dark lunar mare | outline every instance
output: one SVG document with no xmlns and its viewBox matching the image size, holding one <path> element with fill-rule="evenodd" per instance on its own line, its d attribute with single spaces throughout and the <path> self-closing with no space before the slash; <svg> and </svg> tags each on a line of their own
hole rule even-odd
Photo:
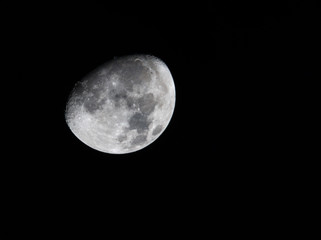
<svg viewBox="0 0 321 240">
<path fill-rule="evenodd" d="M 141 133 L 148 130 L 151 122 L 152 121 L 148 119 L 150 115 L 154 110 L 157 104 L 157 103 L 154 98 L 153 94 L 149 93 L 139 98 L 134 100 L 134 101 L 139 107 L 139 111 L 137 112 L 130 118 L 129 123 L 129 129 L 132 130 L 136 129 L 138 133 Z"/>
<path fill-rule="evenodd" d="M 145 115 L 149 115 L 153 112 L 155 108 L 157 103 L 154 98 L 154 95 L 151 93 L 149 93 L 137 99 L 137 103 L 139 107 L 141 112 Z"/>
<path fill-rule="evenodd" d="M 142 133 L 150 128 L 149 127 L 149 126 L 151 122 L 152 121 L 148 120 L 148 116 L 145 115 L 139 112 L 137 112 L 130 118 L 129 123 L 129 130 L 137 130 L 138 133 Z"/>
<path fill-rule="evenodd" d="M 145 135 L 140 135 L 136 136 L 132 141 L 131 144 L 134 145 L 138 145 L 143 143 L 147 140 L 147 136 Z"/>
<path fill-rule="evenodd" d="M 110 100 L 111 99 L 114 103 L 116 108 L 117 107 L 120 107 L 121 100 L 123 100 L 127 101 L 127 96 L 128 98 L 127 92 L 122 88 L 116 88 L 112 87 L 108 92 L 108 96 Z"/>
<path fill-rule="evenodd" d="M 158 134 L 162 131 L 163 127 L 162 125 L 157 125 L 159 126 L 155 126 L 157 127 L 153 130 L 152 135 L 154 136 Z"/>
</svg>

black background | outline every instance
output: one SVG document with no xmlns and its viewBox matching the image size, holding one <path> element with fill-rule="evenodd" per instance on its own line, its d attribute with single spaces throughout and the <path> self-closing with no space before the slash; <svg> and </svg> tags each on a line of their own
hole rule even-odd
<svg viewBox="0 0 321 240">
<path fill-rule="evenodd" d="M 253 1 L 193 1 L 180 3 L 172 2 L 130 2 L 88 1 L 87 3 L 61 4 L 56 3 L 18 4 L 10 8 L 5 18 L 8 42 L 5 46 L 13 58 L 12 80 L 12 87 L 16 92 L 13 103 L 16 107 L 10 107 L 9 121 L 17 131 L 9 133 L 9 143 L 6 147 L 10 153 L 4 165 L 5 182 L 10 192 L 9 200 L 23 217 L 23 222 L 35 215 L 39 219 L 51 217 L 60 221 L 56 227 L 58 232 L 69 228 L 68 222 L 85 215 L 99 212 L 97 218 L 108 222 L 107 212 L 118 212 L 118 218 L 133 221 L 143 216 L 145 220 L 157 216 L 167 219 L 172 227 L 176 226 L 173 219 L 181 217 L 188 219 L 195 214 L 207 218 L 210 212 L 239 212 L 243 217 L 245 209 L 257 208 L 265 212 L 273 211 L 275 205 L 283 204 L 282 199 L 297 180 L 288 174 L 297 162 L 288 159 L 286 153 L 282 152 L 287 144 L 286 139 L 294 135 L 292 121 L 286 117 L 288 112 L 300 104 L 300 87 L 306 79 L 317 79 L 318 56 L 320 52 L 318 32 L 320 28 L 320 8 L 316 3 L 307 1 Z M 72 134 L 65 122 L 64 115 L 65 105 L 69 94 L 75 83 L 97 66 L 115 57 L 138 53 L 155 55 L 167 64 L 174 78 L 177 97 L 174 115 L 167 129 L 153 144 L 138 152 L 122 155 L 105 154 L 87 147 Z M 263 207 L 263 201 L 270 202 Z"/>
</svg>

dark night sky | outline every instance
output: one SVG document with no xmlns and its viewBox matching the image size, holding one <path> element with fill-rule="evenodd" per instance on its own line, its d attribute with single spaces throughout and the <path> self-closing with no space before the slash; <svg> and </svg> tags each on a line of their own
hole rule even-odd
<svg viewBox="0 0 321 240">
<path fill-rule="evenodd" d="M 61 211 L 66 208 L 61 198 L 65 198 L 68 206 L 75 211 L 76 199 L 121 201 L 143 197 L 151 204 L 160 200 L 168 203 L 170 197 L 179 212 L 187 199 L 196 199 L 195 194 L 204 201 L 231 202 L 237 196 L 260 195 L 277 185 L 282 189 L 284 169 L 288 168 L 288 162 L 281 158 L 282 141 L 289 132 L 289 123 L 283 117 L 290 109 L 291 96 L 296 95 L 296 90 L 305 78 L 316 78 L 316 56 L 320 55 L 319 37 L 320 9 L 317 4 L 306 1 L 280 1 L 276 3 L 257 1 L 249 3 L 242 1 L 201 1 L 179 4 L 150 1 L 148 5 L 133 1 L 129 4 L 122 1 L 112 4 L 108 1 L 88 1 L 88 3 L 66 4 L 50 3 L 17 5 L 7 19 L 9 50 L 14 57 L 15 74 L 19 79 L 19 92 L 25 106 L 22 110 L 26 126 L 19 125 L 17 134 L 22 135 L 17 144 L 15 136 L 11 136 L 15 146 L 22 144 L 21 151 L 15 151 L 16 147 L 10 146 L 11 158 L 7 168 L 10 176 L 19 176 L 7 181 L 19 189 L 18 196 L 41 196 L 43 202 L 57 201 L 62 207 L 52 207 L 51 211 Z M 75 83 L 95 67 L 114 57 L 137 53 L 152 54 L 162 59 L 171 71 L 176 85 L 177 101 L 174 115 L 166 131 L 150 146 L 135 153 L 123 155 L 111 155 L 98 152 L 81 143 L 70 131 L 64 121 L 64 108 L 69 93 Z"/>
</svg>

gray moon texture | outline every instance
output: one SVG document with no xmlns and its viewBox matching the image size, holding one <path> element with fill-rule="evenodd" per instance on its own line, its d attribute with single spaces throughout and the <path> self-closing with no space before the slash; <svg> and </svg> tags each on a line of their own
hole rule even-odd
<svg viewBox="0 0 321 240">
<path fill-rule="evenodd" d="M 66 108 L 65 115 L 66 122 L 73 134 L 81 141 L 90 147 L 102 152 L 114 154 L 122 154 L 134 152 L 144 148 L 153 142 L 161 135 L 168 125 L 173 115 L 175 104 L 175 87 L 173 79 L 169 69 L 163 61 L 156 57 L 148 55 L 133 55 L 116 58 L 100 66 L 86 76 L 76 84 L 69 97 Z"/>
</svg>

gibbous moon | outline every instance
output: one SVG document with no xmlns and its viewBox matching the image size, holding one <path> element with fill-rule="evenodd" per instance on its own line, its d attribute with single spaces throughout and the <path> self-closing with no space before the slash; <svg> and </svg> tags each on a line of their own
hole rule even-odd
<svg viewBox="0 0 321 240">
<path fill-rule="evenodd" d="M 79 82 L 75 86 L 69 97 L 66 108 L 65 116 L 67 124 L 76 137 L 91 148 L 107 153 L 116 154 L 121 154 L 135 152 L 147 146 L 158 138 L 168 125 L 173 114 L 175 103 L 175 88 L 172 76 L 168 68 L 164 62 L 154 56 L 146 55 L 132 55 L 114 59 L 100 66 L 85 77 Z"/>
</svg>

